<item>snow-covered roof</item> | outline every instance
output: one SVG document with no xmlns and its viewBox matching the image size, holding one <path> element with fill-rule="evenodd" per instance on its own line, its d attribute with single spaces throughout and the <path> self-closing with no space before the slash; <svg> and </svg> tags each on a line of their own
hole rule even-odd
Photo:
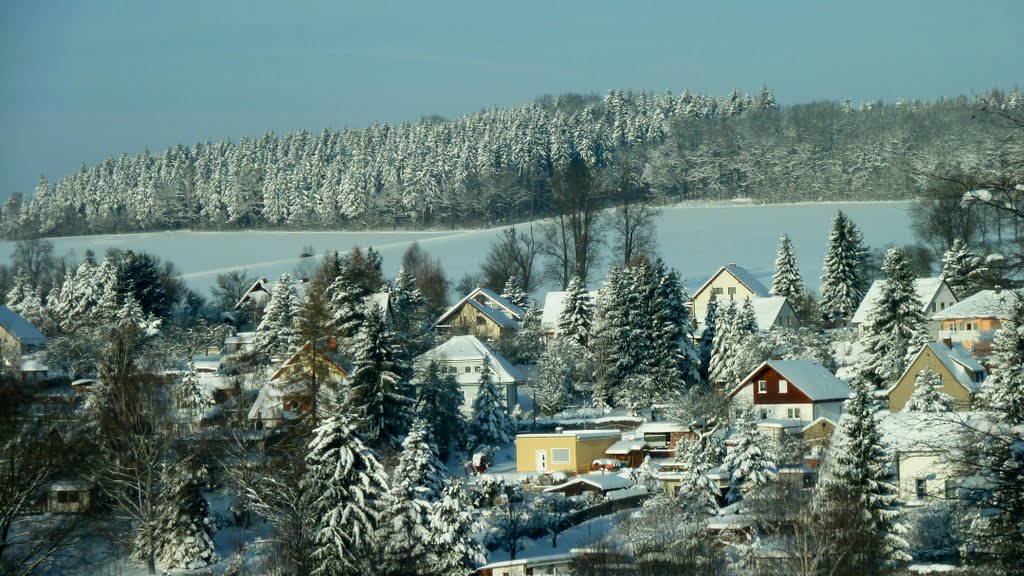
<svg viewBox="0 0 1024 576">
<path fill-rule="evenodd" d="M 749 374 L 730 392 L 729 397 L 733 396 L 744 387 L 753 383 L 752 378 L 766 366 L 770 367 L 783 376 L 792 385 L 801 391 L 813 401 L 844 400 L 848 397 L 851 391 L 848 383 L 838 378 L 823 366 L 810 360 L 800 359 L 798 360 L 769 360 L 762 363 Z"/>
<path fill-rule="evenodd" d="M 554 329 L 559 316 L 564 308 L 564 302 L 568 291 L 553 291 L 547 293 L 545 297 L 541 318 L 541 325 L 546 328 L 550 329 Z M 596 305 L 599 294 L 599 290 L 588 291 L 592 301 Z"/>
<path fill-rule="evenodd" d="M 1024 297 L 1024 293 L 1008 290 L 983 290 L 933 315 L 933 319 L 942 320 L 983 318 L 994 318 L 1005 319 L 1009 318 L 1012 311 L 1012 306 L 1016 299 Z"/>
<path fill-rule="evenodd" d="M 297 365 L 301 365 L 302 356 L 310 351 L 328 362 L 346 377 L 354 373 L 354 367 L 350 364 L 330 356 L 314 345 L 311 341 L 307 341 L 305 344 L 287 358 L 277 370 L 271 375 L 270 380 L 273 381 L 284 375 L 289 367 Z"/>
<path fill-rule="evenodd" d="M 758 328 L 763 331 L 769 330 L 775 323 L 784 308 L 788 303 L 788 299 L 783 296 L 773 296 L 769 297 L 758 297 L 750 299 L 756 320 Z"/>
<path fill-rule="evenodd" d="M 19 369 L 22 372 L 47 372 L 49 368 L 34 356 L 27 356 L 22 358 L 22 360 Z"/>
<path fill-rule="evenodd" d="M 878 420 L 878 428 L 883 440 L 891 450 L 897 450 L 901 452 L 944 452 L 956 446 L 955 436 L 964 431 L 969 416 L 956 412 L 904 412 L 890 413 L 882 411 Z"/>
<path fill-rule="evenodd" d="M 621 437 L 621 432 L 614 430 L 565 430 L 561 432 L 547 433 L 521 434 L 517 434 L 515 438 L 546 438 L 570 436 L 574 436 L 579 440 L 602 438 Z"/>
<path fill-rule="evenodd" d="M 704 283 L 694 294 L 693 298 L 695 298 L 707 288 L 723 271 L 728 273 L 734 277 L 737 281 L 753 293 L 756 297 L 767 298 L 771 297 L 769 290 L 748 270 L 734 264 L 730 264 L 726 266 L 723 266 Z"/>
<path fill-rule="evenodd" d="M 914 287 L 917 298 L 921 303 L 921 310 L 926 313 L 934 299 L 945 285 L 943 278 L 939 277 L 932 278 L 919 278 L 914 280 Z M 851 324 L 862 324 L 867 321 L 870 310 L 881 295 L 882 287 L 884 280 L 875 280 L 863 298 L 851 320 Z"/>
<path fill-rule="evenodd" d="M 270 383 L 266 383 L 260 389 L 257 398 L 251 407 L 247 416 L 249 420 L 257 420 L 258 416 L 264 419 L 273 419 L 280 418 L 283 414 L 283 408 L 282 401 L 284 393 L 278 386 Z"/>
<path fill-rule="evenodd" d="M 47 342 L 47 338 L 37 328 L 16 312 L 5 306 L 0 306 L 0 325 L 5 329 L 24 346 L 39 346 L 43 345 Z"/>
<path fill-rule="evenodd" d="M 633 440 L 620 440 L 605 450 L 605 454 L 612 455 L 625 455 L 635 451 L 642 450 L 648 447 L 648 445 L 643 439 L 637 439 Z"/>
<path fill-rule="evenodd" d="M 381 310 L 382 318 L 387 319 L 390 313 L 391 308 L 390 293 L 381 291 L 368 295 L 363 300 L 364 305 L 368 307 L 376 306 Z"/>
<path fill-rule="evenodd" d="M 419 356 L 415 361 L 419 363 L 434 360 L 441 362 L 485 361 L 494 373 L 498 382 L 521 382 L 526 380 L 523 372 L 492 348 L 473 335 L 466 335 L 454 336 L 447 341 Z"/>
<path fill-rule="evenodd" d="M 831 424 L 833 428 L 836 426 L 836 422 L 824 416 L 821 416 L 811 422 L 803 427 L 802 431 L 806 432 L 820 424 L 827 423 Z"/>
<path fill-rule="evenodd" d="M 581 484 L 587 484 L 605 492 L 624 489 L 631 487 L 635 483 L 629 477 L 616 474 L 591 473 L 574 477 L 566 482 L 558 485 L 546 488 L 543 492 L 560 492 L 574 485 Z"/>
<path fill-rule="evenodd" d="M 433 327 L 440 326 L 467 303 L 503 328 L 518 329 L 520 320 L 525 316 L 525 311 L 521 308 L 486 288 L 478 287 L 447 310 L 434 322 Z M 478 301 L 480 295 L 491 304 Z"/>
<path fill-rule="evenodd" d="M 954 342 L 950 348 L 944 342 L 932 342 L 925 345 L 914 358 L 914 362 L 926 350 L 930 350 L 941 363 L 965 389 L 972 393 L 978 393 L 982 386 L 980 382 L 975 382 L 974 374 L 985 375 L 985 369 L 975 357 L 971 354 L 959 343 Z M 911 360 L 901 377 L 885 392 L 890 392 L 896 387 L 913 365 Z"/>
<path fill-rule="evenodd" d="M 252 344 L 255 340 L 258 332 L 253 331 L 251 332 L 239 332 L 232 336 L 225 337 L 225 345 L 235 344 L 240 345 Z"/>
<path fill-rule="evenodd" d="M 643 433 L 660 433 L 683 432 L 688 432 L 690 429 L 689 425 L 676 421 L 658 421 L 656 422 L 645 422 L 639 427 L 638 432 Z"/>
</svg>

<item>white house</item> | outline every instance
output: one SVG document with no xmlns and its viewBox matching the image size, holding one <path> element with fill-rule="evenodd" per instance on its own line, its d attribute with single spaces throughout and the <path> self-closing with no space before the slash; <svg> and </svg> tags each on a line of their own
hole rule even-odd
<svg viewBox="0 0 1024 576">
<path fill-rule="evenodd" d="M 437 361 L 440 365 L 442 373 L 454 375 L 463 392 L 464 398 L 463 408 L 468 411 L 471 407 L 478 391 L 481 378 L 484 370 L 490 371 L 493 381 L 504 390 L 508 409 L 512 410 L 518 402 L 518 385 L 526 381 L 525 374 L 496 351 L 472 334 L 458 336 L 454 336 L 442 344 L 428 351 L 416 358 L 415 362 L 419 368 L 431 361 Z"/>
<path fill-rule="evenodd" d="M 835 376 L 821 365 L 809 360 L 767 360 L 756 368 L 729 393 L 729 398 L 743 406 L 752 406 L 757 416 L 763 421 L 771 421 L 781 429 L 800 431 L 808 424 L 820 418 L 825 418 L 834 422 L 839 420 L 843 403 L 851 393 L 850 385 Z"/>
<path fill-rule="evenodd" d="M 979 421 L 974 415 L 953 412 L 943 413 L 902 412 L 887 414 L 878 420 L 879 431 L 892 459 L 899 490 L 899 498 L 908 504 L 922 504 L 928 501 L 954 497 L 957 486 L 955 469 L 953 465 L 961 434 Z"/>
<path fill-rule="evenodd" d="M 932 319 L 935 314 L 957 303 L 958 299 L 940 276 L 936 278 L 917 278 L 914 282 L 915 293 L 921 304 L 921 311 L 925 315 L 930 336 L 933 338 L 937 337 L 941 323 Z M 857 327 L 859 332 L 863 331 L 871 309 L 880 297 L 883 280 L 875 280 L 865 295 L 850 321 L 851 325 Z"/>
</svg>

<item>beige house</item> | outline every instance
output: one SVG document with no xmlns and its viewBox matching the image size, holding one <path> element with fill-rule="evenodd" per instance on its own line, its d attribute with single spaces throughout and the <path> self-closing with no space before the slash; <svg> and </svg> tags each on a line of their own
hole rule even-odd
<svg viewBox="0 0 1024 576">
<path fill-rule="evenodd" d="M 897 478 L 898 497 L 908 505 L 923 505 L 929 501 L 955 497 L 957 482 L 953 459 L 949 457 L 959 447 L 958 436 L 971 426 L 980 424 L 969 414 L 965 420 L 960 414 L 911 412 L 886 415 L 878 421 L 879 431 L 883 441 L 889 448 Z"/>
<path fill-rule="evenodd" d="M 478 287 L 441 315 L 431 328 L 439 335 L 448 336 L 471 334 L 486 342 L 493 342 L 518 330 L 525 315 L 524 310 L 488 289 Z"/>
<path fill-rule="evenodd" d="M 593 460 L 604 458 L 608 449 L 621 439 L 621 432 L 612 430 L 568 430 L 537 434 L 518 434 L 515 440 L 518 472 L 531 472 L 538 473 L 554 471 L 560 471 L 576 474 L 589 472 Z"/>
<path fill-rule="evenodd" d="M 931 337 L 936 339 L 941 324 L 933 318 L 937 314 L 957 303 L 958 299 L 942 278 L 937 278 L 919 278 L 914 281 L 915 294 L 921 305 L 921 311 L 925 315 L 927 328 Z M 875 280 L 868 290 L 850 321 L 850 325 L 858 327 L 858 332 L 863 332 L 871 309 L 881 295 L 881 291 L 884 280 Z"/>
<path fill-rule="evenodd" d="M 735 300 L 742 302 L 748 298 L 770 298 L 769 290 L 746 269 L 738 266 L 734 262 L 720 268 L 720 269 L 695 292 L 691 299 L 693 306 L 693 315 L 698 324 L 703 324 L 707 311 L 708 305 L 713 293 L 720 302 L 724 299 Z"/>
<path fill-rule="evenodd" d="M 44 346 L 48 339 L 34 326 L 18 313 L 5 306 L 0 306 L 0 344 L 4 350 L 13 351 L 20 353 Z"/>
<path fill-rule="evenodd" d="M 933 342 L 925 345 L 912 361 L 898 380 L 886 392 L 889 400 L 890 412 L 901 412 L 915 389 L 917 376 L 923 371 L 929 369 L 939 375 L 942 379 L 941 392 L 954 398 L 957 408 L 961 410 L 969 409 L 987 374 L 983 366 L 959 343 Z"/>
<path fill-rule="evenodd" d="M 995 333 L 1001 326 L 1003 321 L 1010 317 L 1015 299 L 1023 296 L 1014 291 L 1004 290 L 983 290 L 935 314 L 933 320 L 941 323 L 938 334 L 939 340 L 946 340 L 963 345 L 967 351 L 984 362 L 991 353 Z"/>
</svg>

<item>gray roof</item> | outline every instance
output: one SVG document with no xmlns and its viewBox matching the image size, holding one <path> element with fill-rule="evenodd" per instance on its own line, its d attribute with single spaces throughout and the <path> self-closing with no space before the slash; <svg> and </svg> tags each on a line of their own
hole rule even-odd
<svg viewBox="0 0 1024 576">
<path fill-rule="evenodd" d="M 915 293 L 921 304 L 922 312 L 927 312 L 930 305 L 945 284 L 943 278 L 939 277 L 932 278 L 919 278 L 914 281 Z M 881 295 L 881 290 L 884 280 L 875 280 L 865 295 L 850 322 L 854 324 L 861 324 L 867 321 L 870 310 Z"/>
<path fill-rule="evenodd" d="M 1019 298 L 1024 298 L 1024 294 L 1009 290 L 983 290 L 933 315 L 933 319 L 944 320 L 983 318 L 993 318 L 1006 319 L 1010 317 L 1014 301 Z"/>
<path fill-rule="evenodd" d="M 788 382 L 806 395 L 813 401 L 844 400 L 849 397 L 851 390 L 848 383 L 838 378 L 823 366 L 813 361 L 800 359 L 801 360 L 769 360 L 761 364 L 745 378 L 740 383 L 730 394 L 730 396 L 737 392 L 750 382 L 751 377 L 767 365 L 783 376 Z"/>
<path fill-rule="evenodd" d="M 34 326 L 19 314 L 5 306 L 0 306 L 0 325 L 4 328 L 16 339 L 24 346 L 39 346 L 43 345 L 47 342 L 47 338 Z"/>
<path fill-rule="evenodd" d="M 952 347 L 948 347 L 942 342 L 932 342 L 925 345 L 919 353 L 915 355 L 914 360 L 926 349 L 930 350 L 943 365 L 957 380 L 962 386 L 972 393 L 976 393 L 980 391 L 982 384 L 974 381 L 973 374 L 980 374 L 985 375 L 986 371 L 976 358 L 972 355 L 959 343 L 952 343 Z M 903 378 L 903 374 L 887 391 L 893 390 Z M 913 364 L 913 360 L 904 371 L 904 376 Z"/>
<path fill-rule="evenodd" d="M 750 298 L 751 303 L 759 330 L 767 331 L 771 329 L 781 313 L 783 309 L 788 303 L 788 299 L 783 296 L 773 296 L 768 298 L 760 297 Z"/>
<path fill-rule="evenodd" d="M 615 474 L 588 474 L 577 476 L 560 485 L 548 487 L 543 491 L 550 492 L 561 491 L 575 484 L 585 483 L 595 487 L 604 492 L 628 488 L 634 484 L 632 480 L 626 477 Z"/>
<path fill-rule="evenodd" d="M 470 334 L 452 337 L 442 344 L 424 353 L 416 359 L 417 363 L 433 360 L 454 362 L 455 361 L 475 361 L 486 362 L 496 376 L 496 382 L 502 383 L 526 381 L 522 372 L 501 355 L 481 341 L 475 336 Z M 475 373 L 470 373 L 474 382 L 479 380 L 479 375 Z M 457 379 L 464 374 L 459 373 Z"/>
</svg>

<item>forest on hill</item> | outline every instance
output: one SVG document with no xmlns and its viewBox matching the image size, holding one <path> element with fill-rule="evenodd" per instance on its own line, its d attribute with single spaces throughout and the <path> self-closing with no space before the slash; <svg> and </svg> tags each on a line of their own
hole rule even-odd
<svg viewBox="0 0 1024 576">
<path fill-rule="evenodd" d="M 53 182 L 43 177 L 31 196 L 13 193 L 1 208 L 0 231 L 8 238 L 171 230 L 464 228 L 515 222 L 564 213 L 582 185 L 593 192 L 586 199 L 601 206 L 618 205 L 626 197 L 661 203 L 747 198 L 759 202 L 909 199 L 921 195 L 929 184 L 920 174 L 988 174 L 996 179 L 1012 162 L 1005 143 L 1013 130 L 974 113 L 982 106 L 1015 114 L 1024 110 L 1022 91 L 992 91 L 969 98 L 852 103 L 848 100 L 779 107 L 772 92 L 764 87 L 755 95 L 654 94 L 613 90 L 603 97 L 572 94 L 542 98 L 521 106 L 491 109 L 449 120 L 433 117 L 398 125 L 374 124 L 364 129 L 305 131 L 172 147 L 163 152 L 112 157 Z"/>
</svg>

